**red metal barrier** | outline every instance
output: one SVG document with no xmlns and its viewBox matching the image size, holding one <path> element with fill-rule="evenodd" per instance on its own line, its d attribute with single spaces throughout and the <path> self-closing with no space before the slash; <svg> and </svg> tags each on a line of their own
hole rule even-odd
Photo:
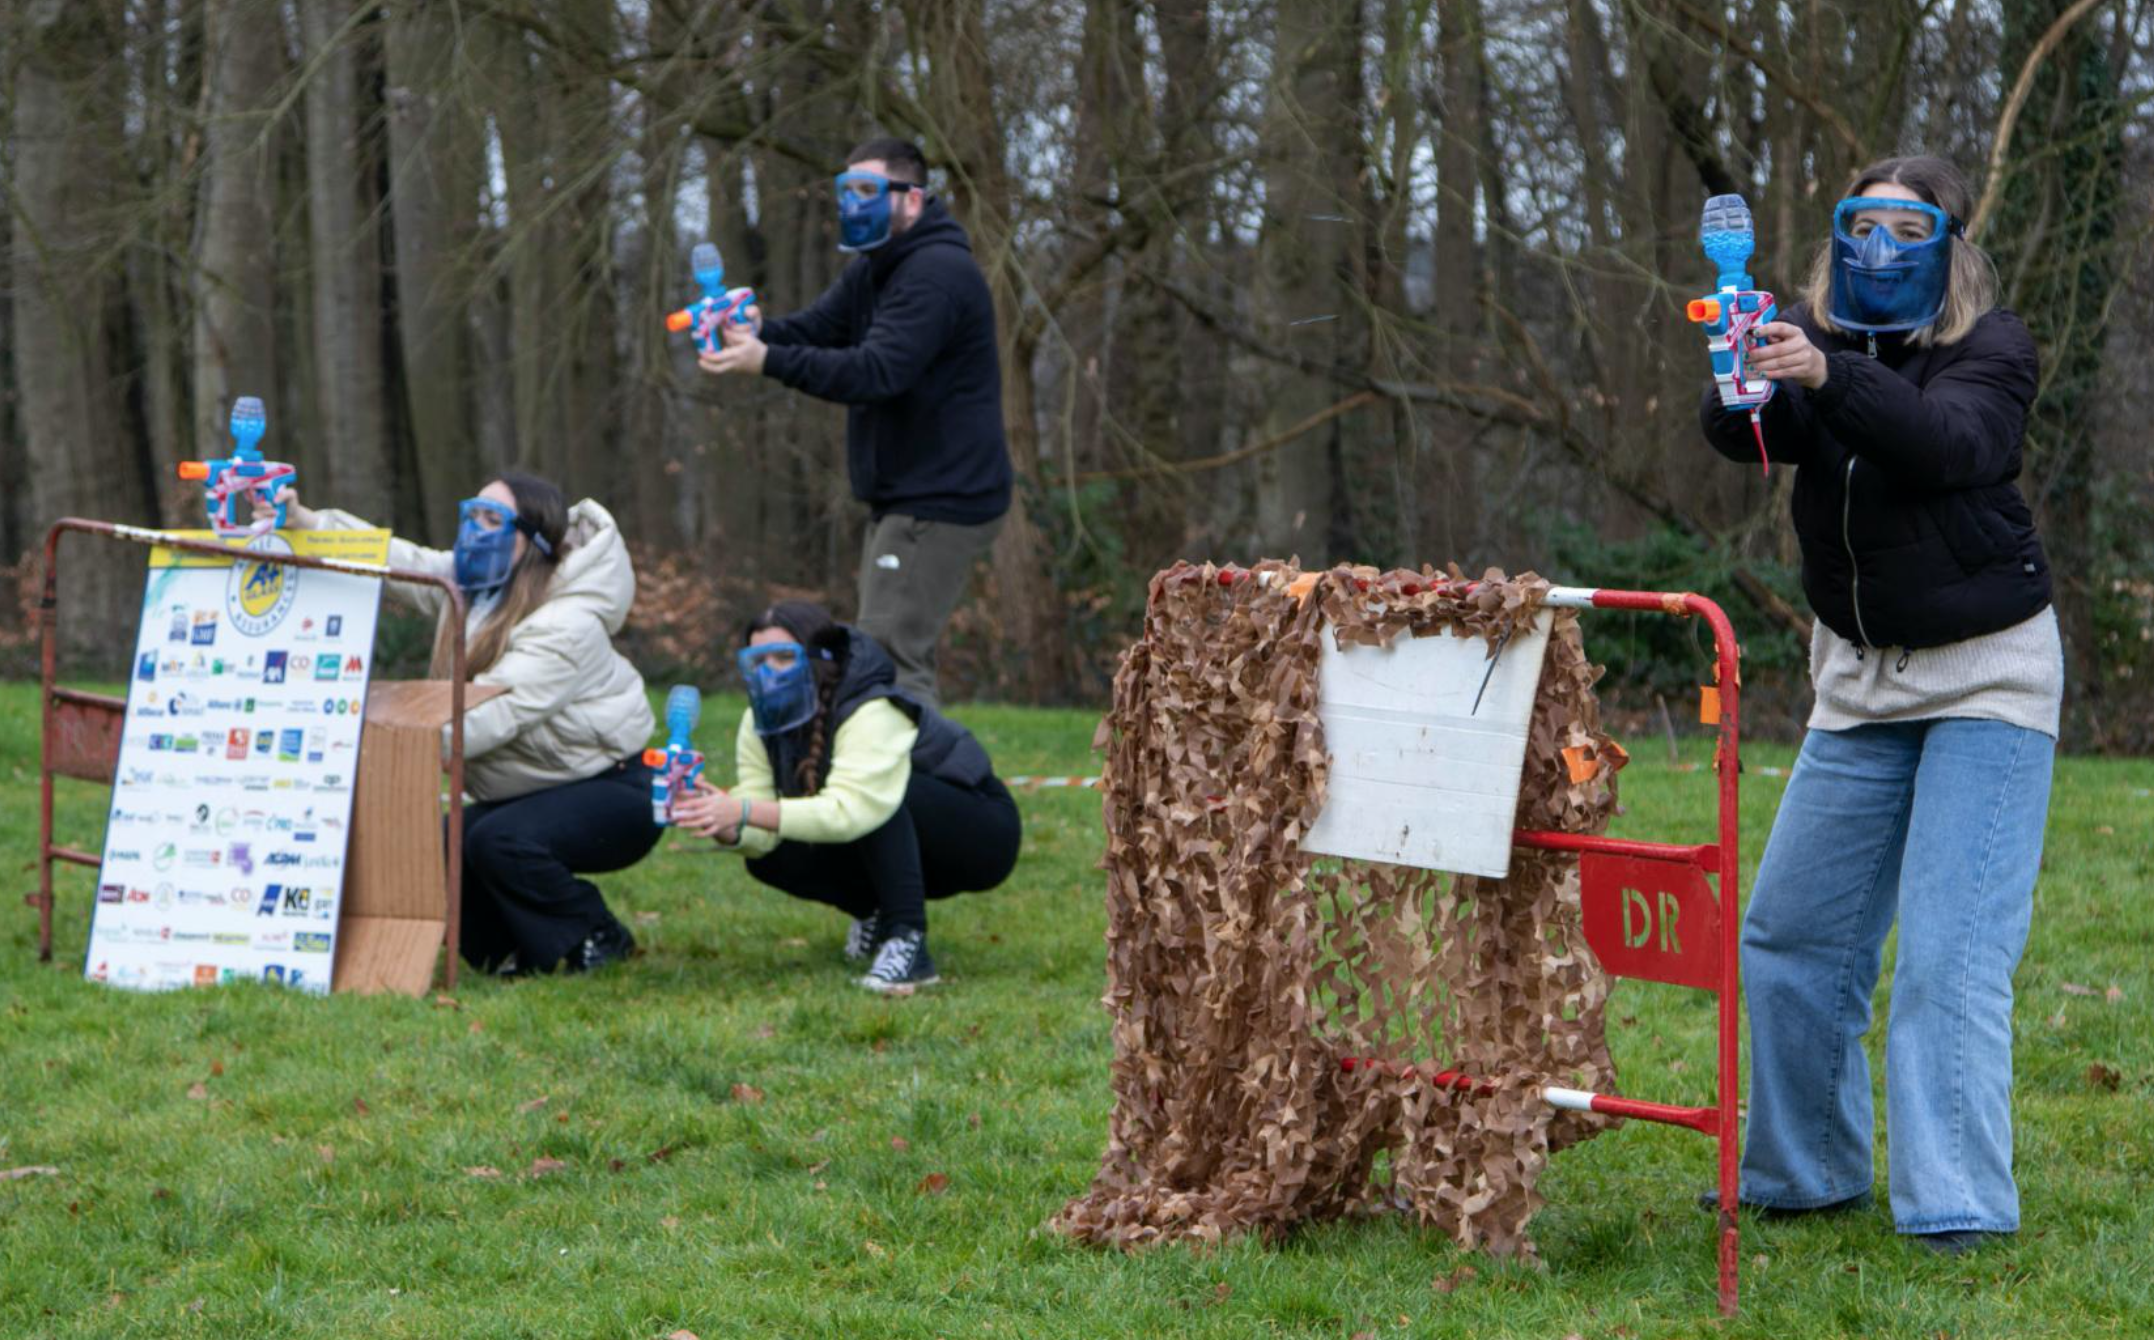
<svg viewBox="0 0 2154 1340">
<path fill-rule="evenodd" d="M 59 845 L 54 840 L 54 778 L 59 775 L 108 785 L 113 783 L 126 709 L 126 700 L 58 686 L 58 599 L 59 543 L 63 534 L 76 533 L 222 558 L 236 557 L 231 547 L 140 527 L 65 517 L 49 528 L 44 545 L 44 577 L 40 607 L 42 744 L 40 778 L 39 889 L 25 898 L 39 913 L 38 959 L 47 963 L 52 956 L 55 899 L 53 873 L 55 862 L 98 868 L 101 856 Z M 450 579 L 419 571 L 247 549 L 246 561 L 322 570 L 439 588 L 449 602 L 452 629 L 452 710 L 448 769 L 451 821 L 447 826 L 446 988 L 454 989 L 458 973 L 464 756 L 463 739 L 466 651 L 462 593 Z"/>
<path fill-rule="evenodd" d="M 1735 1213 L 1739 1164 L 1739 731 L 1740 651 L 1731 624 L 1717 604 L 1696 594 L 1554 588 L 1545 603 L 1558 608 L 1616 609 L 1705 619 L 1715 638 L 1719 736 L 1713 760 L 1719 787 L 1718 841 L 1713 844 L 1667 844 L 1575 834 L 1519 830 L 1513 837 L 1519 847 L 1581 853 L 1581 899 L 1587 940 L 1610 975 L 1691 986 L 1717 995 L 1717 1102 L 1710 1107 L 1685 1107 L 1551 1087 L 1543 1090 L 1550 1106 L 1686 1127 L 1718 1141 L 1718 1300 L 1721 1313 L 1732 1316 L 1737 1309 L 1739 1237 Z M 1471 1089 L 1483 1081 L 1456 1070 L 1416 1069 L 1428 1083 Z M 1381 1061 L 1346 1059 L 1342 1068 L 1389 1067 Z M 1717 875 L 1717 892 L 1705 879 Z"/>
</svg>

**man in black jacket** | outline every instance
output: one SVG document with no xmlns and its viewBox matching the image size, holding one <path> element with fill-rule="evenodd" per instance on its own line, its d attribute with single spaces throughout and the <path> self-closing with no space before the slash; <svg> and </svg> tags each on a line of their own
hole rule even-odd
<svg viewBox="0 0 2154 1340">
<path fill-rule="evenodd" d="M 765 321 L 754 307 L 751 326 L 724 325 L 725 348 L 699 359 L 706 372 L 764 374 L 811 395 L 848 406 L 848 465 L 853 492 L 872 512 L 860 572 L 858 625 L 891 652 L 902 688 L 933 705 L 937 700 L 935 646 L 977 560 L 989 549 L 1009 504 L 1012 474 L 1003 424 L 995 317 L 988 288 L 963 229 L 940 200 L 925 193 L 925 160 L 916 146 L 897 139 L 873 139 L 855 149 L 838 181 L 842 250 L 858 254 L 829 290 L 803 311 Z"/>
</svg>

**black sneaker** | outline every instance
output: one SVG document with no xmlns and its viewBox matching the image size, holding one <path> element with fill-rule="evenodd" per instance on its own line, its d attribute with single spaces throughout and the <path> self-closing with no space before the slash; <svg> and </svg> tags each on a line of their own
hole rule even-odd
<svg viewBox="0 0 2154 1340">
<path fill-rule="evenodd" d="M 562 966 L 563 971 L 574 973 L 591 971 L 626 958 L 635 950 L 636 942 L 628 930 L 616 920 L 609 920 L 586 937 L 565 956 Z"/>
<path fill-rule="evenodd" d="M 866 917 L 853 920 L 847 932 L 843 948 L 843 957 L 850 962 L 866 963 L 872 957 L 879 940 L 879 913 L 871 913 Z"/>
<path fill-rule="evenodd" d="M 899 992 L 934 984 L 939 980 L 926 945 L 925 932 L 906 928 L 882 940 L 876 949 L 873 964 L 865 975 L 858 979 L 859 986 L 882 993 Z"/>
</svg>

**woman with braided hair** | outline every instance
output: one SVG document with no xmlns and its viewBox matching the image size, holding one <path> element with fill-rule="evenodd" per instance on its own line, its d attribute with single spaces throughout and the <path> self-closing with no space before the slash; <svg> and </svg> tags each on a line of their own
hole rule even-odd
<svg viewBox="0 0 2154 1340">
<path fill-rule="evenodd" d="M 870 965 L 858 984 L 881 993 L 939 981 L 927 945 L 926 901 L 995 888 L 1014 868 L 1021 839 L 1020 814 L 983 748 L 969 732 L 896 686 L 895 664 L 877 642 L 807 601 L 780 601 L 749 622 L 739 659 L 751 704 L 737 735 L 737 785 L 730 793 L 707 786 L 675 807 L 676 824 L 747 856 L 749 874 L 786 894 L 839 908 L 853 918 L 845 943 L 845 957 Z"/>
</svg>

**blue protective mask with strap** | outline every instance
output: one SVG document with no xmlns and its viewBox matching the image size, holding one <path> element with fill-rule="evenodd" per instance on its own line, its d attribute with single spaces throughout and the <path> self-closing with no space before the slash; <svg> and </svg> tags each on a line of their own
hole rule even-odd
<svg viewBox="0 0 2154 1340">
<path fill-rule="evenodd" d="M 779 735 L 809 722 L 816 711 L 816 691 L 810 658 L 831 660 L 829 651 L 811 652 L 795 641 L 755 644 L 742 649 L 736 659 L 745 684 L 757 733 L 766 737 Z"/>
<path fill-rule="evenodd" d="M 491 499 L 474 497 L 459 504 L 459 527 L 453 551 L 455 581 L 467 596 L 475 598 L 495 592 L 506 583 L 514 567 L 517 535 L 520 531 L 543 554 L 551 556 L 554 547 L 510 506 Z"/>
<path fill-rule="evenodd" d="M 1953 239 L 1964 234 L 1964 224 L 1927 202 L 1871 197 L 1855 197 L 1840 201 L 1834 209 L 1830 318 L 1843 328 L 1876 334 L 1913 331 L 1934 323 L 1943 310 L 1950 275 Z M 1919 216 L 1926 228 L 1918 238 L 1908 216 Z"/>
<path fill-rule="evenodd" d="M 839 249 L 847 254 L 871 251 L 886 244 L 892 235 L 892 193 L 918 189 L 913 184 L 888 178 L 879 174 L 849 169 L 835 177 L 840 229 Z"/>
</svg>

